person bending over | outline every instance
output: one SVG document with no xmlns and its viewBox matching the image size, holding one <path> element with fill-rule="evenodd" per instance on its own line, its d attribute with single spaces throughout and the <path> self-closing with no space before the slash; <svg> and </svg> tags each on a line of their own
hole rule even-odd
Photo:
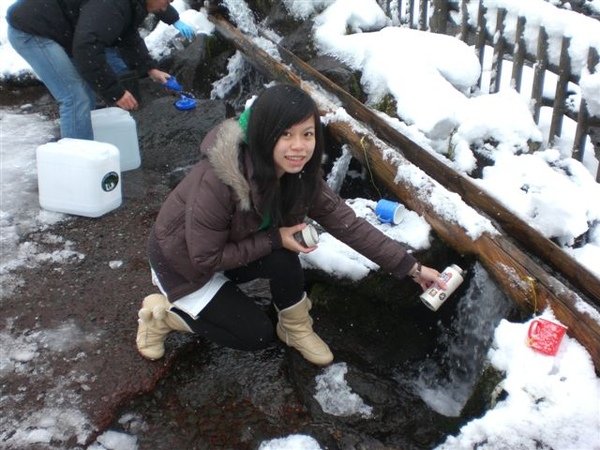
<svg viewBox="0 0 600 450">
<path fill-rule="evenodd" d="M 155 82 L 164 83 L 171 75 L 156 68 L 157 64 L 153 61 L 143 40 L 137 31 L 148 13 L 155 13 L 163 21 L 174 26 L 187 37 L 193 35 L 193 29 L 179 19 L 178 13 L 170 4 L 172 0 L 18 0 L 8 10 L 6 18 L 8 25 L 7 35 L 12 47 L 25 59 L 59 104 L 61 138 L 93 139 L 91 113 L 96 103 L 95 91 L 110 105 L 114 104 L 126 110 L 135 110 L 138 106 L 138 100 L 121 85 L 117 75 L 107 61 L 106 51 L 114 48 L 129 68 L 141 73 L 147 73 Z"/>
<path fill-rule="evenodd" d="M 282 84 L 264 90 L 239 120 L 228 119 L 207 135 L 201 145 L 202 158 L 164 201 L 149 236 L 148 253 L 154 282 L 162 293 L 146 296 L 138 313 L 137 349 L 145 357 L 153 360 L 163 357 L 165 337 L 173 330 L 197 333 L 218 344 L 240 350 L 256 350 L 268 346 L 276 335 L 286 344 L 297 349 L 306 360 L 318 365 L 327 365 L 333 361 L 332 351 L 313 330 L 310 316 L 311 302 L 304 290 L 304 277 L 299 255 L 317 249 L 302 247 L 292 235 L 306 227 L 305 218 L 313 219 L 332 235 L 379 265 L 384 270 L 401 279 L 409 274 L 424 290 L 438 279 L 439 271 L 421 265 L 401 244 L 387 236 L 356 214 L 324 181 L 320 165 L 324 149 L 323 134 L 317 107 L 311 97 L 298 87 Z M 268 315 L 236 286 L 257 278 L 268 279 L 278 319 L 275 328 Z"/>
</svg>

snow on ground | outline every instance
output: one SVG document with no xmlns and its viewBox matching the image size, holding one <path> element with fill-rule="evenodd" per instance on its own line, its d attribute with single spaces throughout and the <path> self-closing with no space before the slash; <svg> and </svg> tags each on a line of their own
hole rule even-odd
<svg viewBox="0 0 600 450">
<path fill-rule="evenodd" d="M 15 396 L 1 395 L 0 400 L 0 408 L 3 412 L 0 421 L 0 440 L 6 448 L 27 448 L 35 444 L 48 444 L 51 440 L 66 441 L 74 436 L 80 445 L 85 442 L 93 426 L 78 407 L 81 399 L 79 392 L 90 389 L 97 375 L 93 373 L 80 372 L 57 376 L 53 372 L 50 360 L 54 357 L 61 357 L 67 360 L 84 360 L 89 356 L 84 352 L 71 351 L 82 343 L 93 344 L 100 340 L 100 335 L 85 333 L 71 320 L 54 329 L 39 329 L 22 332 L 13 330 L 13 318 L 3 317 L 4 328 L 0 331 L 0 380 L 18 377 L 35 378 L 37 383 L 48 387 L 38 409 L 23 417 L 13 413 L 18 409 L 12 407 L 28 394 L 25 385 L 21 394 Z"/>
<path fill-rule="evenodd" d="M 583 165 L 569 158 L 566 139 L 557 141 L 554 148 L 546 148 L 549 117 L 543 110 L 539 127 L 527 115 L 530 105 L 508 87 L 496 94 L 465 96 L 478 71 L 470 49 L 464 44 L 444 37 L 390 27 L 372 31 L 387 20 L 374 0 L 283 1 L 300 18 L 323 12 L 317 19 L 316 35 L 320 49 L 364 70 L 362 83 L 373 103 L 389 92 L 397 98 L 398 112 L 410 122 L 397 127 L 414 134 L 428 148 L 448 157 L 454 167 L 467 173 L 473 169 L 474 157 L 470 146 L 492 139 L 500 143 L 496 149 L 488 149 L 494 164 L 487 167 L 479 183 L 547 236 L 556 238 L 583 264 L 600 275 L 600 190 L 590 174 L 596 171 L 598 162 L 587 148 Z M 507 375 L 502 385 L 508 396 L 482 417 L 465 425 L 458 436 L 449 438 L 439 449 L 499 448 L 536 449 L 540 445 L 563 450 L 600 449 L 600 387 L 589 355 L 579 343 L 566 335 L 556 357 L 537 354 L 525 344 L 529 324 L 514 324 L 503 321 L 496 329 L 489 362 Z M 83 258 L 72 245 L 50 231 L 52 225 L 69 217 L 39 209 L 36 196 L 35 148 L 49 139 L 57 126 L 43 117 L 14 111 L 0 111 L 0 167 L 1 171 L 0 226 L 2 296 L 8 294 L 21 282 L 14 277 L 14 270 L 52 261 L 66 271 L 71 258 Z M 58 407 L 76 384 L 84 389 L 92 374 L 73 374 L 67 379 L 56 380 L 43 408 L 22 420 L 3 414 L 0 433 L 17 430 L 11 439 L 23 446 L 73 436 L 83 440 L 90 425 L 76 408 L 77 398 L 72 398 L 73 409 Z M 14 373 L 30 373 L 30 368 L 40 364 L 44 352 L 64 352 L 66 343 L 79 331 L 73 323 L 55 330 L 37 330 L 26 334 L 12 333 L 11 318 L 5 318 L 5 327 L 0 333 L 0 379 Z M 525 7 L 551 30 L 566 30 L 576 38 L 574 59 L 582 70 L 581 96 L 588 100 L 593 114 L 600 104 L 598 76 L 584 72 L 582 53 L 600 34 L 589 22 L 563 14 L 541 0 L 530 0 Z M 333 414 L 364 414 L 369 409 L 344 382 L 345 366 L 335 365 L 322 371 L 315 381 L 318 398 L 340 400 L 339 404 L 322 403 Z M 358 279 L 377 267 L 324 234 L 321 247 L 302 263 L 319 266 L 339 258 L 336 264 L 323 267 L 340 276 Z M 376 224 L 391 236 L 418 248 L 427 248 L 430 228 L 419 216 L 407 210 L 404 222 L 396 227 Z M 6 23 L 0 20 L 0 80 L 13 75 L 30 76 L 31 72 L 6 41 Z M 310 436 L 295 435 L 262 443 L 261 450 L 317 449 L 321 448 Z M 108 430 L 90 449 L 137 449 L 136 437 Z M 145 37 L 152 53 L 163 56 L 172 50 L 173 29 L 162 25 Z M 201 34 L 214 32 L 204 12 L 191 11 L 183 0 L 172 3 Z M 372 215 L 373 202 L 357 198 L 351 203 L 357 212 L 376 222 Z M 239 54 L 232 58 L 230 85 L 243 70 L 243 61 Z M 498 0 L 494 4 L 515 10 L 525 6 L 522 2 Z M 541 143 L 542 151 L 531 154 L 526 150 L 531 142 Z M 585 246 L 573 248 L 573 241 L 586 232 Z M 0 13 L 3 17 L 11 0 L 0 3 Z M 598 312 L 590 307 L 582 308 L 598 321 Z M 16 399 L 0 397 L 3 408 Z M 226 91 L 226 85 L 215 84 L 215 93 Z M 484 62 L 483 75 L 489 74 L 489 57 Z M 437 96 L 428 106 L 426 101 L 434 90 Z M 25 238 L 31 233 L 39 234 L 34 241 Z M 347 28 L 356 33 L 346 37 Z M 33 376 L 44 376 L 36 369 Z M 409 174 L 402 181 L 417 175 Z"/>
<path fill-rule="evenodd" d="M 314 438 L 306 435 L 291 435 L 283 438 L 279 438 L 264 442 L 259 446 L 259 450 L 320 450 L 322 449 Z"/>
<path fill-rule="evenodd" d="M 0 253 L 2 257 L 0 261 L 0 283 L 2 287 L 0 298 L 11 294 L 15 287 L 20 286 L 22 282 L 18 276 L 13 275 L 16 269 L 34 267 L 43 262 L 68 262 L 73 258 L 77 259 L 84 257 L 73 249 L 73 244 L 52 233 L 48 228 L 62 220 L 68 220 L 68 216 L 58 213 L 40 209 L 38 203 L 35 153 L 37 146 L 48 141 L 53 135 L 56 125 L 42 116 L 27 114 L 17 114 L 6 111 L 0 111 L 0 178 L 2 185 L 0 193 Z M 25 239 L 28 233 L 39 232 L 42 236 L 34 241 Z"/>
</svg>

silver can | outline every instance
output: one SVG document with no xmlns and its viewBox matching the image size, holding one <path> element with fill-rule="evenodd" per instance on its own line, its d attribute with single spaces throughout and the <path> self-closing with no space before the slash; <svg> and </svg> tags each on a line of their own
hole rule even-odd
<svg viewBox="0 0 600 450">
<path fill-rule="evenodd" d="M 319 241 L 319 237 L 316 229 L 313 225 L 308 224 L 304 229 L 298 232 L 294 233 L 294 239 L 298 242 L 305 247 L 312 247 L 316 246 Z"/>
<path fill-rule="evenodd" d="M 453 264 L 445 269 L 440 275 L 440 279 L 446 282 L 447 288 L 442 290 L 436 283 L 421 294 L 420 299 L 427 307 L 434 311 L 437 311 L 445 301 L 460 285 L 463 281 L 463 270 L 455 264 Z"/>
</svg>

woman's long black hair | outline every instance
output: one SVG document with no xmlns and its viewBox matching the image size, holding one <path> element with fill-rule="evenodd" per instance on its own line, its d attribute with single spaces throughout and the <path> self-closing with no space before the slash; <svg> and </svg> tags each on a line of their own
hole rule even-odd
<svg viewBox="0 0 600 450">
<path fill-rule="evenodd" d="M 324 149 L 323 132 L 317 107 L 312 98 L 299 87 L 285 84 L 269 87 L 259 95 L 252 105 L 248 125 L 247 137 L 249 150 L 254 168 L 254 179 L 264 201 L 260 212 L 264 215 L 269 214 L 273 226 L 290 226 L 295 224 L 285 222 L 289 212 L 296 212 L 308 207 L 314 196 L 321 172 L 321 162 Z M 277 178 L 273 156 L 275 144 L 285 130 L 311 117 L 315 119 L 315 147 L 313 155 L 300 173 L 296 174 L 285 173 L 280 179 Z"/>
</svg>

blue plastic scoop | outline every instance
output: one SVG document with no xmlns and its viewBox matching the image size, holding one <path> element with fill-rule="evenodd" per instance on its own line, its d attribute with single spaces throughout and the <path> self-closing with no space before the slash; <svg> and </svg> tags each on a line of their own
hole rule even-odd
<svg viewBox="0 0 600 450">
<path fill-rule="evenodd" d="M 196 99 L 189 93 L 183 92 L 182 87 L 174 76 L 172 76 L 162 85 L 169 89 L 177 92 L 181 94 L 181 98 L 174 103 L 175 107 L 179 110 L 190 110 L 195 108 L 197 104 Z"/>
</svg>

